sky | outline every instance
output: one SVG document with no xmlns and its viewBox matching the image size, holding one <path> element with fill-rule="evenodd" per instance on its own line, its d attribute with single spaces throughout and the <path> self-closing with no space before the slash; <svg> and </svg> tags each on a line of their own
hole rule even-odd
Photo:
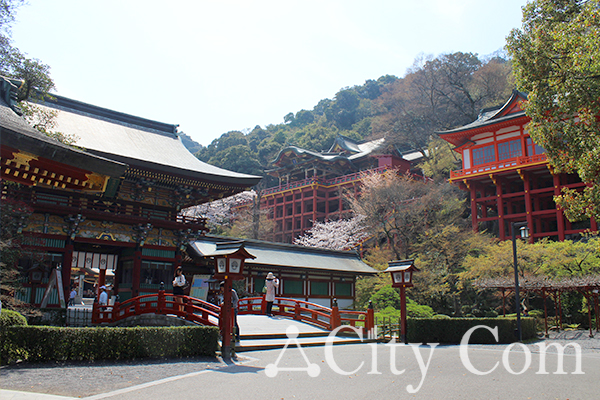
<svg viewBox="0 0 600 400">
<path fill-rule="evenodd" d="M 511 29 L 521 27 L 522 7 L 527 0 L 319 0 L 236 1 L 174 0 L 169 1 L 139 0 L 30 0 L 18 10 L 12 32 L 13 44 L 31 58 L 36 58 L 50 66 L 50 73 L 56 85 L 56 94 L 98 106 L 162 122 L 179 125 L 179 130 L 206 147 L 224 133 L 235 130 L 247 132 L 255 127 L 282 123 L 286 114 L 312 108 L 323 98 L 333 99 L 338 91 L 387 74 L 403 77 L 419 55 L 437 55 L 456 52 L 470 52 L 485 56 L 502 49 Z"/>
</svg>

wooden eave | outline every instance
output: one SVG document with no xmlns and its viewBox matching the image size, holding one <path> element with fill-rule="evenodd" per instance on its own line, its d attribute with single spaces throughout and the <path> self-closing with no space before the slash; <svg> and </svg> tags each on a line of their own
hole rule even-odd
<svg viewBox="0 0 600 400">
<path fill-rule="evenodd" d="M 440 137 L 455 146 L 454 150 L 460 152 L 472 142 L 471 138 L 476 135 L 483 133 L 497 130 L 514 125 L 524 125 L 528 123 L 530 119 L 523 113 L 519 113 L 519 115 L 511 116 L 505 119 L 499 121 L 497 120 L 492 120 L 485 124 L 466 129 L 463 131 L 457 131 L 449 133 L 437 133 Z"/>
</svg>

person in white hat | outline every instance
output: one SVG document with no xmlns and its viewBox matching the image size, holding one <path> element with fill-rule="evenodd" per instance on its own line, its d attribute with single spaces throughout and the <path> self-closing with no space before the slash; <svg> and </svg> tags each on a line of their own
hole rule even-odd
<svg viewBox="0 0 600 400">
<path fill-rule="evenodd" d="M 265 299 L 267 303 L 266 315 L 270 317 L 272 316 L 272 311 L 273 303 L 275 299 L 275 294 L 276 290 L 279 286 L 279 281 L 271 271 L 267 275 L 265 284 L 266 290 L 266 294 Z"/>
<path fill-rule="evenodd" d="M 108 303 L 108 295 L 106 285 L 105 287 L 104 285 L 100 287 L 101 293 L 99 297 L 99 305 L 107 305 Z"/>
</svg>

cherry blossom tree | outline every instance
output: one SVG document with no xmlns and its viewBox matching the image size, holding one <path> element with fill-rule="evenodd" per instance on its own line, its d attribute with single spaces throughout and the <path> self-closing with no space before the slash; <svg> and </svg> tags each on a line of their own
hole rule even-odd
<svg viewBox="0 0 600 400">
<path fill-rule="evenodd" d="M 211 234 L 243 238 L 258 239 L 264 239 L 272 230 L 273 222 L 267 218 L 268 210 L 259 210 L 260 199 L 258 193 L 254 190 L 237 193 L 236 195 L 195 206 L 184 210 L 184 215 L 203 217 L 207 219 L 207 226 L 210 230 Z"/>
<path fill-rule="evenodd" d="M 325 248 L 335 250 L 348 250 L 357 246 L 370 236 L 366 224 L 364 223 L 365 217 L 360 214 L 352 218 L 321 222 L 314 222 L 314 226 L 304 234 L 294 240 L 294 244 L 311 247 Z"/>
</svg>

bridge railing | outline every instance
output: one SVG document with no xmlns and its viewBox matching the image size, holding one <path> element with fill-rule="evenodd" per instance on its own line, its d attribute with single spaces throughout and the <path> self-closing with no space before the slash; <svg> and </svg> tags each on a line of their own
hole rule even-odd
<svg viewBox="0 0 600 400">
<path fill-rule="evenodd" d="M 160 290 L 157 294 L 151 294 L 134 297 L 121 303 L 117 302 L 113 305 L 106 306 L 95 303 L 92 310 L 92 324 L 111 324 L 140 314 L 160 314 L 177 316 L 186 320 L 206 325 L 219 326 L 221 308 L 211 303 L 193 297 L 174 295 Z M 332 330 L 342 326 L 350 326 L 362 329 L 366 333 L 375 327 L 374 314 L 372 307 L 365 311 L 341 310 L 335 305 L 331 308 L 303 300 L 280 297 L 275 297 L 272 313 L 321 327 L 325 329 Z M 238 305 L 238 314 L 264 314 L 266 310 L 266 301 L 263 295 L 262 297 L 250 297 L 240 299 Z"/>
<path fill-rule="evenodd" d="M 121 303 L 117 302 L 113 305 L 104 306 L 94 303 L 92 313 L 92 324 L 101 324 L 114 323 L 132 316 L 144 314 L 155 314 L 174 315 L 190 321 L 205 325 L 218 326 L 220 307 L 214 305 L 203 300 L 187 296 L 174 295 L 160 290 L 157 294 L 153 294 L 138 296 L 125 301 Z"/>
<path fill-rule="evenodd" d="M 325 329 L 332 330 L 344 325 L 360 328 L 367 332 L 374 328 L 374 313 L 372 307 L 365 311 L 340 310 L 337 306 L 331 308 L 310 302 L 291 298 L 276 297 L 273 303 L 272 314 L 284 316 L 300 321 L 321 327 Z M 265 314 L 266 310 L 266 301 L 264 296 L 260 297 L 252 297 L 239 299 L 238 308 L 239 315 L 250 314 Z"/>
</svg>

